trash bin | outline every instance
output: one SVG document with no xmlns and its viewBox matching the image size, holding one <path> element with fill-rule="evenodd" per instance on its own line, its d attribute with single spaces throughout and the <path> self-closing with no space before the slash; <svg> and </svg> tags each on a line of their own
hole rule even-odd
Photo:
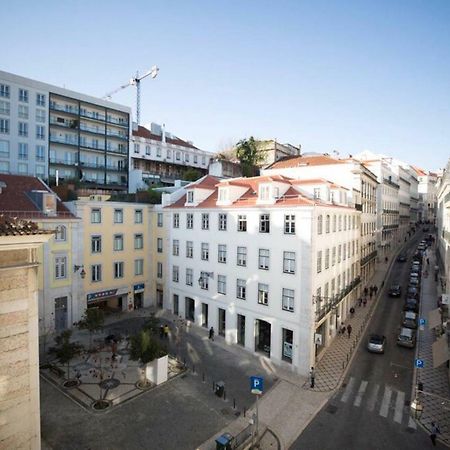
<svg viewBox="0 0 450 450">
<path fill-rule="evenodd" d="M 233 437 L 230 433 L 224 433 L 215 440 L 216 444 L 216 450 L 230 450 L 232 449 L 231 444 Z"/>
<path fill-rule="evenodd" d="M 224 393 L 224 389 L 225 385 L 223 381 L 217 381 L 215 385 L 215 393 L 218 397 L 222 397 Z"/>
</svg>

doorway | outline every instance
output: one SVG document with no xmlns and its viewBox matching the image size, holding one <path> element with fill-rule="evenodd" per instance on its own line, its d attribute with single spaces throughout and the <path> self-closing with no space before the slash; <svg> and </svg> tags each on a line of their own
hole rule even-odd
<svg viewBox="0 0 450 450">
<path fill-rule="evenodd" d="M 237 317 L 237 343 L 240 345 L 245 346 L 245 316 L 243 315 L 238 314 Z"/>
<path fill-rule="evenodd" d="M 293 351 L 293 331 L 288 329 L 283 328 L 282 331 L 282 359 L 287 362 L 292 363 Z"/>
<path fill-rule="evenodd" d="M 201 326 L 207 328 L 208 328 L 208 304 L 204 303 L 202 303 L 202 309 Z"/>
<path fill-rule="evenodd" d="M 256 319 L 255 324 L 255 351 L 264 353 L 270 357 L 271 347 L 271 324 L 267 322 L 262 320 Z"/>
<path fill-rule="evenodd" d="M 67 318 L 68 314 L 67 301 L 67 297 L 60 297 L 55 299 L 55 331 L 61 331 L 67 329 Z"/>
<path fill-rule="evenodd" d="M 178 316 L 179 312 L 179 296 L 177 294 L 173 294 L 173 314 L 177 316 Z"/>
<path fill-rule="evenodd" d="M 218 325 L 218 332 L 221 336 L 225 337 L 226 321 L 226 313 L 225 309 L 219 308 L 218 309 L 219 316 Z"/>
<path fill-rule="evenodd" d="M 185 297 L 185 318 L 188 320 L 196 322 L 195 321 L 195 303 L 194 299 L 187 297 Z"/>
<path fill-rule="evenodd" d="M 159 308 L 163 308 L 163 290 L 161 289 L 157 289 L 157 305 Z"/>
</svg>

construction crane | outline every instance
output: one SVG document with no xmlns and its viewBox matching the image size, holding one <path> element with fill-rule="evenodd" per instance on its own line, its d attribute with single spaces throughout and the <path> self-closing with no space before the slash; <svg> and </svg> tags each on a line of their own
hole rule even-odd
<svg viewBox="0 0 450 450">
<path fill-rule="evenodd" d="M 141 80 L 149 76 L 153 79 L 158 75 L 159 69 L 155 64 L 153 67 L 141 76 L 139 76 L 139 72 L 137 70 L 135 77 L 131 78 L 127 84 L 122 85 L 114 90 L 106 94 L 103 98 L 104 99 L 110 100 L 113 95 L 118 92 L 132 85 L 136 86 L 136 120 L 138 125 L 140 125 L 140 98 L 141 94 L 140 85 Z"/>
</svg>

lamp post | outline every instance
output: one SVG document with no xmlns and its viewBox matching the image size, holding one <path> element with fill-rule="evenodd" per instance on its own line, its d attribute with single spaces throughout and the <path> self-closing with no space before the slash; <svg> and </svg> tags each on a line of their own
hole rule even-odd
<svg viewBox="0 0 450 450">
<path fill-rule="evenodd" d="M 84 265 L 74 265 L 74 273 L 78 272 L 80 269 L 80 276 L 83 280 L 85 278 L 86 274 L 85 270 L 84 269 Z"/>
</svg>

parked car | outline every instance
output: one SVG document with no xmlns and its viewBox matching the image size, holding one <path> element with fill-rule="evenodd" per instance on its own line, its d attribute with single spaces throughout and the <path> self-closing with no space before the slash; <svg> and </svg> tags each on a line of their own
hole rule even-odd
<svg viewBox="0 0 450 450">
<path fill-rule="evenodd" d="M 417 328 L 418 320 L 418 316 L 415 312 L 411 311 L 405 311 L 402 315 L 402 326 L 406 328 L 415 329 Z"/>
<path fill-rule="evenodd" d="M 391 286 L 388 292 L 388 295 L 391 297 L 400 297 L 401 295 L 402 289 L 401 291 L 401 286 L 397 284 Z"/>
<path fill-rule="evenodd" d="M 397 258 L 397 262 L 406 262 L 407 260 L 407 255 L 402 253 L 403 254 L 400 254 Z"/>
<path fill-rule="evenodd" d="M 414 348 L 416 344 L 416 332 L 410 328 L 406 328 L 402 327 L 400 330 L 397 340 L 397 345 L 402 346 L 410 348 Z"/>
<path fill-rule="evenodd" d="M 412 298 L 407 298 L 405 301 L 403 308 L 404 311 L 411 311 L 415 313 L 418 313 L 419 311 L 419 303 L 416 299 Z"/>
<path fill-rule="evenodd" d="M 386 344 L 386 338 L 387 337 L 376 334 L 371 334 L 369 337 L 367 345 L 367 349 L 369 352 L 378 353 L 384 353 Z"/>
<path fill-rule="evenodd" d="M 419 265 L 415 265 L 411 267 L 410 276 L 413 274 L 421 275 L 420 274 L 420 267 Z"/>
<path fill-rule="evenodd" d="M 419 286 L 420 282 L 418 278 L 419 277 L 410 277 L 409 281 L 409 285 L 412 286 Z"/>
<path fill-rule="evenodd" d="M 419 299 L 419 288 L 416 286 L 408 286 L 407 294 L 407 298 Z"/>
</svg>

